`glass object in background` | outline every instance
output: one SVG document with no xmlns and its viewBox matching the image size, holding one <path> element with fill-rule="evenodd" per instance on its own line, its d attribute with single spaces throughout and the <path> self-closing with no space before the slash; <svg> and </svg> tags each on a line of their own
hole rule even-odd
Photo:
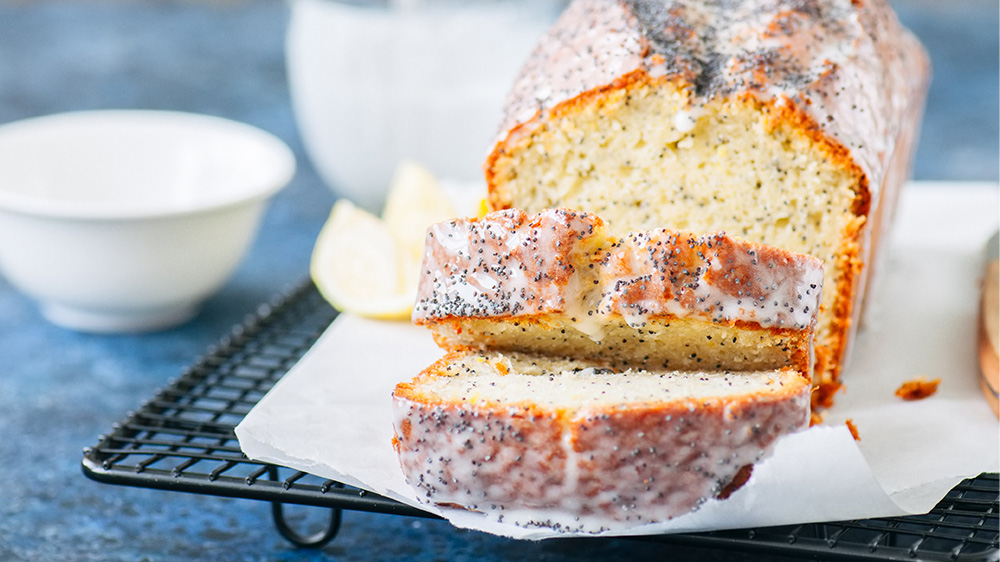
<svg viewBox="0 0 1000 562">
<path fill-rule="evenodd" d="M 541 33 L 554 21 L 564 4 L 562 0 L 405 0 L 374 2 L 322 0 L 293 0 L 287 40 L 287 60 L 293 108 L 306 151 L 322 178 L 336 194 L 347 197 L 372 212 L 379 212 L 397 166 L 404 158 L 416 161 L 444 180 L 482 182 L 482 163 L 495 138 L 505 95 Z"/>
</svg>

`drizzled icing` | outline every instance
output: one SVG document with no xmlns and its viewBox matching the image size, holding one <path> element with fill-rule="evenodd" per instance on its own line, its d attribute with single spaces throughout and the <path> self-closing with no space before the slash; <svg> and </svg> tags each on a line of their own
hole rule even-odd
<svg viewBox="0 0 1000 562">
<path fill-rule="evenodd" d="M 451 318 L 566 316 L 597 340 L 600 336 L 600 324 L 613 316 L 621 316 L 631 327 L 641 327 L 651 319 L 667 317 L 697 318 L 712 322 L 730 324 L 744 322 L 765 328 L 814 329 L 822 292 L 822 264 L 816 258 L 739 240 L 720 233 L 700 235 L 663 229 L 632 234 L 619 240 L 609 236 L 598 216 L 561 209 L 550 209 L 530 216 L 519 210 L 494 211 L 481 219 L 455 220 L 435 225 L 428 230 L 422 274 L 412 320 L 419 325 Z"/>
<path fill-rule="evenodd" d="M 720 232 L 700 236 L 663 230 L 644 233 L 634 233 L 612 245 L 602 262 L 605 289 L 596 308 L 602 315 L 621 314 L 632 327 L 643 326 L 649 317 L 667 315 L 681 317 L 696 316 L 722 323 L 741 321 L 758 324 L 763 327 L 791 327 L 805 330 L 815 322 L 821 295 L 822 268 L 813 260 L 768 246 L 737 242 Z"/>
<path fill-rule="evenodd" d="M 509 210 L 492 213 L 482 220 L 457 219 L 434 225 L 428 229 L 416 304 L 413 311 L 413 321 L 420 323 L 431 318 L 530 315 L 565 309 L 567 300 L 567 288 L 576 286 L 576 268 L 582 263 L 577 255 L 598 230 L 603 230 L 603 223 L 593 215 L 562 210 L 551 210 L 530 217 L 521 211 Z"/>
</svg>

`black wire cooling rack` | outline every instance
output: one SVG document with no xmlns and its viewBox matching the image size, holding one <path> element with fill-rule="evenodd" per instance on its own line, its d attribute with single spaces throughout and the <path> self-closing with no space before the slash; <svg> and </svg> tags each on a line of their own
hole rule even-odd
<svg viewBox="0 0 1000 562">
<path fill-rule="evenodd" d="M 307 284 L 261 308 L 189 369 L 100 439 L 96 446 L 85 450 L 82 465 L 85 476 L 106 483 L 269 501 L 278 532 L 298 546 L 320 546 L 335 538 L 343 509 L 433 518 L 427 513 L 398 502 L 307 473 L 248 459 L 241 451 L 233 429 L 316 340 L 336 315 L 311 284 Z M 1000 560 L 1000 521 L 998 517 L 999 475 L 990 473 L 960 483 L 927 515 L 651 537 L 641 539 L 712 548 L 812 558 L 850 560 Z M 288 503 L 332 508 L 327 528 L 315 534 L 302 536 L 285 522 L 283 508 Z"/>
</svg>

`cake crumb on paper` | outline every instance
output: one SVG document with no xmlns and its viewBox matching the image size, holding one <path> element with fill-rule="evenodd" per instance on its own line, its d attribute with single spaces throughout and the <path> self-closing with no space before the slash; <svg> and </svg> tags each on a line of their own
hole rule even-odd
<svg viewBox="0 0 1000 562">
<path fill-rule="evenodd" d="M 849 418 L 844 421 L 855 441 L 860 441 L 861 439 L 858 432 L 857 428 L 852 419 Z"/>
<path fill-rule="evenodd" d="M 908 401 L 924 399 L 932 395 L 936 392 L 941 378 L 930 380 L 925 376 L 919 376 L 911 380 L 904 382 L 895 392 L 896 396 Z"/>
</svg>

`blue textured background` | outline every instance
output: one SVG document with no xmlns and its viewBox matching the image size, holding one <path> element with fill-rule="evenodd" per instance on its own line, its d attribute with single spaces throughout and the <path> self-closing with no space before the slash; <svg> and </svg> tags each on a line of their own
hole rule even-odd
<svg viewBox="0 0 1000 562">
<path fill-rule="evenodd" d="M 383 559 L 446 560 L 597 560 L 623 558 L 754 560 L 763 558 L 622 540 L 519 542 L 458 530 L 440 521 L 348 512 L 338 538 L 321 551 L 296 550 L 274 531 L 267 503 L 103 485 L 85 479 L 80 471 L 81 450 L 174 377 L 260 303 L 305 279 L 312 244 L 335 196 L 320 181 L 303 154 L 288 100 L 283 49 L 289 6 L 278 0 L 156 1 L 0 1 L 0 123 L 67 110 L 107 108 L 169 109 L 214 114 L 246 122 L 277 134 L 295 149 L 300 168 L 292 184 L 274 200 L 256 244 L 236 275 L 193 322 L 168 332 L 130 336 L 100 336 L 75 333 L 45 323 L 35 306 L 0 278 L 0 560 L 360 560 Z M 921 37 L 931 52 L 936 73 L 915 168 L 917 179 L 998 180 L 998 4 L 989 0 L 900 0 L 895 3 L 903 21 Z M 322 514 L 316 509 L 305 511 L 306 517 Z"/>
</svg>

